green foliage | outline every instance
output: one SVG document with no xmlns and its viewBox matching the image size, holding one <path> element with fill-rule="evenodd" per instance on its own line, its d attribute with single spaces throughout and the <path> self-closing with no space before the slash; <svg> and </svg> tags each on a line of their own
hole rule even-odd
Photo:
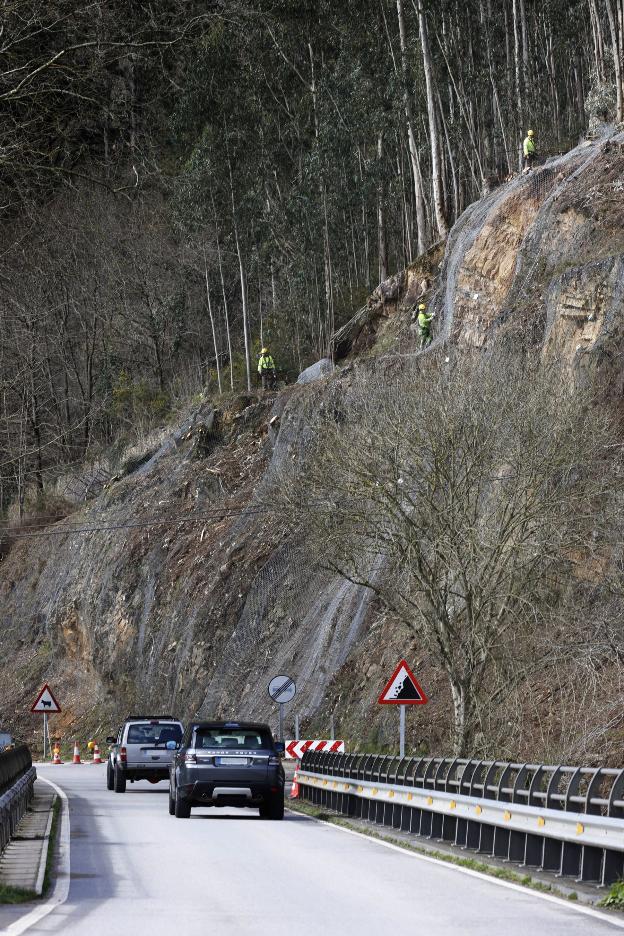
<svg viewBox="0 0 624 936">
<path fill-rule="evenodd" d="M 134 425 L 138 423 L 148 423 L 152 425 L 164 419 L 170 410 L 170 399 L 164 391 L 156 389 L 144 378 L 132 379 L 126 372 L 122 371 L 115 382 L 112 389 L 111 411 L 114 416 L 121 421 L 130 423 Z"/>
<path fill-rule="evenodd" d="M 600 901 L 599 906 L 619 910 L 624 910 L 624 880 L 614 882 L 608 894 Z"/>
</svg>

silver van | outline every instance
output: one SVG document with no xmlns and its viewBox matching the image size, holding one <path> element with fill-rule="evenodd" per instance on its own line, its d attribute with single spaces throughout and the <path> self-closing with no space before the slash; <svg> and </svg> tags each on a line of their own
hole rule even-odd
<svg viewBox="0 0 624 936">
<path fill-rule="evenodd" d="M 169 715 L 139 715 L 128 717 L 116 736 L 107 737 L 107 742 L 111 745 L 107 765 L 107 789 L 120 793 L 125 792 L 127 781 L 147 780 L 153 784 L 169 778 L 169 767 L 183 734 L 183 727 L 180 721 Z"/>
</svg>

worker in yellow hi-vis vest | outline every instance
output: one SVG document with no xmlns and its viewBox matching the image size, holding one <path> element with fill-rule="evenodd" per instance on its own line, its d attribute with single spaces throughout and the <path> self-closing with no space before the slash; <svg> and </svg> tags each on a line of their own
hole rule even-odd
<svg viewBox="0 0 624 936">
<path fill-rule="evenodd" d="M 523 144 L 524 165 L 523 170 L 525 173 L 531 170 L 538 158 L 538 156 L 535 144 L 535 135 L 534 130 L 529 129 Z"/>
<path fill-rule="evenodd" d="M 262 347 L 261 354 L 258 363 L 258 373 L 261 379 L 262 387 L 263 390 L 268 387 L 275 388 L 277 381 L 277 375 L 274 360 L 267 347 Z"/>
</svg>

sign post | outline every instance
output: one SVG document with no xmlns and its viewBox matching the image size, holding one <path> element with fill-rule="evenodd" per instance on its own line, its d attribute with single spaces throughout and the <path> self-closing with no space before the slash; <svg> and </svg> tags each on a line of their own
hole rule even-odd
<svg viewBox="0 0 624 936">
<path fill-rule="evenodd" d="M 278 675 L 271 680 L 268 687 L 268 692 L 270 696 L 279 706 L 279 740 L 284 742 L 284 705 L 290 702 L 295 697 L 296 691 L 296 684 L 289 676 L 283 675 Z"/>
<path fill-rule="evenodd" d="M 400 705 L 399 710 L 400 720 L 399 735 L 400 733 L 399 750 L 400 756 L 401 758 L 405 756 L 405 727 L 406 723 L 405 712 L 405 705 Z"/>
<path fill-rule="evenodd" d="M 401 757 L 405 757 L 405 729 L 406 723 L 405 706 L 410 704 L 419 705 L 426 704 L 428 699 L 409 667 L 404 658 L 398 665 L 383 690 L 378 700 L 378 704 L 391 704 L 400 706 L 399 713 L 399 752 Z"/>
<path fill-rule="evenodd" d="M 45 761 L 50 745 L 48 722 L 48 714 L 61 712 L 61 708 L 54 696 L 47 682 L 39 693 L 37 698 L 31 708 L 32 713 L 43 713 L 43 758 Z"/>
</svg>

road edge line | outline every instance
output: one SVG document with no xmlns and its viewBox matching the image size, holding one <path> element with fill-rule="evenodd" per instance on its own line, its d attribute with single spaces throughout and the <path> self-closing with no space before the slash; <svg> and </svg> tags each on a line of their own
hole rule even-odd
<svg viewBox="0 0 624 936">
<path fill-rule="evenodd" d="M 605 913 L 594 908 L 528 887 L 449 862 L 401 846 L 362 832 L 294 810 L 286 808 L 292 815 L 303 816 L 312 821 L 339 831 L 362 838 L 370 842 L 411 857 L 468 875 L 499 886 L 507 888 L 528 896 L 532 896 L 556 904 L 562 908 L 589 916 L 620 929 L 624 929 L 624 920 L 618 920 Z"/>
<path fill-rule="evenodd" d="M 60 798 L 62 807 L 61 818 L 58 840 L 57 863 L 54 883 L 51 895 L 46 901 L 35 907 L 24 916 L 10 924 L 3 932 L 12 936 L 19 936 L 67 900 L 70 884 L 70 823 L 68 798 L 65 792 L 54 782 L 38 775 L 38 780 L 45 782 L 52 787 Z"/>
</svg>

